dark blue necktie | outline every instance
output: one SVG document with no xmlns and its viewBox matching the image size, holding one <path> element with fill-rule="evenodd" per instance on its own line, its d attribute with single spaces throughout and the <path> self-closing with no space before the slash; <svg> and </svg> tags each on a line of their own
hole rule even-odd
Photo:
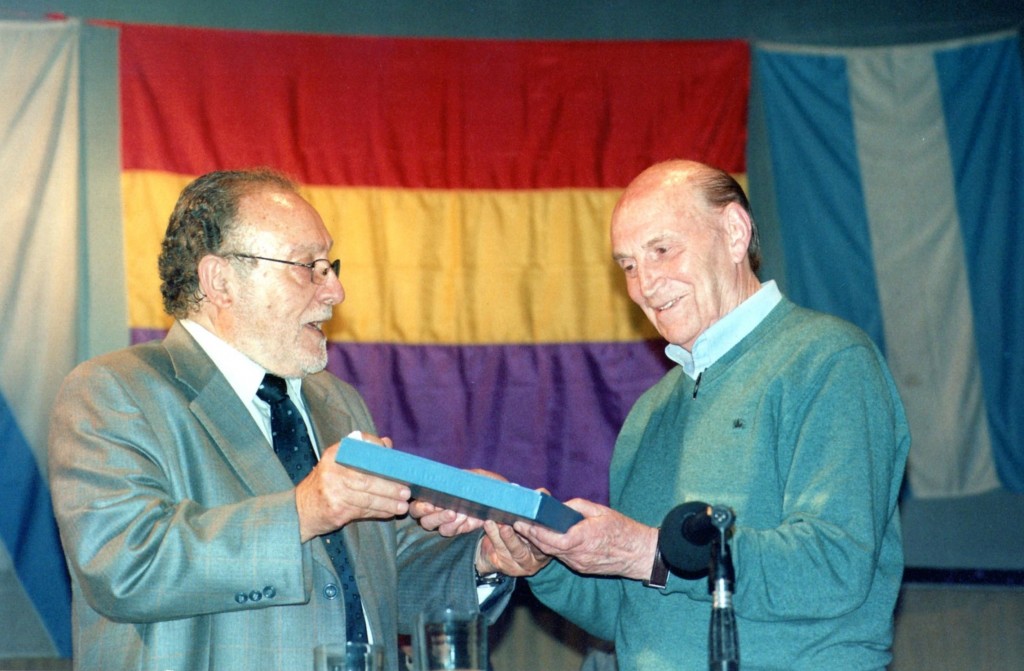
<svg viewBox="0 0 1024 671">
<path fill-rule="evenodd" d="M 272 439 L 275 452 L 294 483 L 298 484 L 314 467 L 315 461 L 311 443 L 304 420 L 287 393 L 287 386 L 283 378 L 267 373 L 257 392 L 257 396 L 270 405 Z M 346 613 L 346 636 L 349 641 L 367 642 L 367 634 L 360 596 L 342 539 L 341 530 L 322 536 L 341 581 Z"/>
</svg>

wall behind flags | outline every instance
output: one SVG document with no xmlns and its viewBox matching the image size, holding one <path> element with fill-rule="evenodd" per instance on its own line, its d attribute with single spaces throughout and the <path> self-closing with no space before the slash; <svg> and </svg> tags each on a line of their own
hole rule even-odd
<svg viewBox="0 0 1024 671">
<path fill-rule="evenodd" d="M 542 82 L 554 92 L 579 91 L 578 108 L 543 108 L 533 117 L 493 99 L 489 109 L 457 108 L 469 118 L 502 120 L 470 149 L 495 151 L 491 158 L 475 155 L 435 172 L 428 137 L 417 137 L 420 159 L 385 161 L 382 173 L 368 176 L 353 153 L 332 174 L 313 152 L 294 157 L 245 155 L 246 162 L 278 164 L 298 177 L 321 210 L 365 231 L 380 223 L 376 247 L 347 249 L 344 228 L 335 231 L 350 295 L 332 327 L 331 369 L 361 386 L 380 422 L 429 455 L 514 473 L 524 484 L 552 487 L 560 496 L 604 497 L 603 470 L 616 424 L 630 401 L 664 366 L 642 317 L 631 309 L 601 246 L 616 191 L 645 163 L 663 157 L 643 144 L 638 119 L 659 119 L 657 90 L 680 83 L 638 78 L 630 58 L 663 64 L 662 73 L 694 57 L 673 51 L 675 40 L 739 40 L 756 46 L 755 57 L 796 58 L 789 45 L 813 45 L 832 50 L 816 57 L 846 59 L 852 74 L 893 56 L 858 48 L 947 42 L 1020 27 L 1024 10 L 1018 3 L 816 2 L 540 2 L 479 3 L 474 0 L 322 3 L 309 0 L 287 3 L 111 2 L 26 0 L 0 3 L 0 21 L 36 21 L 54 10 L 86 21 L 81 29 L 79 198 L 80 234 L 77 260 L 66 267 L 83 280 L 75 298 L 74 355 L 78 359 L 159 334 L 166 325 L 151 292 L 155 240 L 177 191 L 189 177 L 216 165 L 173 122 L 190 110 L 185 89 L 173 108 L 131 108 L 170 135 L 122 138 L 118 61 L 135 42 L 88 20 L 130 23 L 153 47 L 168 34 L 141 24 L 255 31 L 290 33 L 307 49 L 321 48 L 324 35 L 353 36 L 366 58 L 398 64 L 391 72 L 349 72 L 368 86 L 388 81 L 410 85 L 456 65 L 464 88 L 492 83 L 471 74 L 528 72 L 526 83 Z M 997 424 L 998 446 L 976 420 L 986 413 L 984 395 L 1000 397 L 968 365 L 961 369 L 978 380 L 956 396 L 975 400 L 936 406 L 932 435 L 948 438 L 947 425 L 983 449 L 935 475 L 935 459 L 920 451 L 920 480 L 903 503 L 908 566 L 942 572 L 965 568 L 989 576 L 1024 570 L 1024 504 L 992 459 L 1018 460 L 1024 447 L 1007 439 L 1006 422 Z M 778 137 L 780 101 L 777 59 L 763 71 L 714 70 L 710 91 L 735 92 L 736 76 L 749 78 L 749 120 L 725 119 L 711 127 L 740 144 L 739 154 L 704 156 L 746 177 L 766 247 L 765 277 L 775 277 L 789 293 L 805 291 L 792 279 L 796 245 L 787 230 L 794 161 L 781 160 L 786 146 L 800 158 L 799 145 Z M 327 133 L 354 110 L 382 119 L 411 138 L 453 109 L 411 95 L 372 111 L 349 99 L 343 107 L 307 108 Z M 61 634 L 46 630 L 46 606 L 36 601 L 32 626 L 4 627 L 16 648 L 0 637 L 0 657 L 63 654 Z M 216 93 L 242 119 L 258 116 L 260 88 L 237 72 L 224 72 Z M 17 572 L 18 556 L 8 535 L 0 554 L 5 603 L 33 604 L 33 576 Z M 600 60 L 604 81 L 585 68 L 545 80 L 544 62 L 571 62 L 559 47 L 585 48 L 606 41 L 586 58 Z M 446 292 L 410 296 L 392 287 L 423 284 L 413 265 L 435 263 Z M 601 108 L 600 92 L 627 87 L 645 110 Z M 892 295 L 875 287 L 876 334 L 890 335 Z M 619 120 L 603 152 L 586 155 L 603 112 Z M 381 369 L 403 390 L 421 389 L 428 378 L 437 396 L 395 398 L 394 388 L 373 384 Z M 887 179 L 866 171 L 858 180 L 865 209 L 880 208 L 876 186 Z M 462 263 L 476 254 L 517 258 L 521 266 L 501 269 Z M 865 87 L 849 113 L 851 137 L 863 139 Z M 481 235 L 467 239 L 455 213 L 486 224 Z M 202 47 L 203 30 L 186 44 L 159 43 L 169 54 Z M 545 416 L 527 435 L 514 433 L 521 416 Z M 930 186 L 908 207 L 938 209 Z M 932 291 L 967 296 L 974 287 L 967 280 Z M 413 232 L 435 221 L 446 233 L 438 240 Z M 233 141 L 251 153 L 273 143 L 242 137 Z M 892 223 L 865 216 L 877 241 Z M 546 223 L 578 222 L 559 238 Z M 950 415 L 969 407 L 973 421 L 949 423 Z M 8 354 L 14 338 L 6 323 L 0 341 Z M 345 87 L 325 70 L 321 88 Z M 36 458 L 18 461 L 18 473 L 32 473 Z M 367 134 L 367 153 L 389 139 Z M 970 254 L 970 235 L 948 254 Z M 188 71 L 162 73 L 194 86 Z M 907 353 L 889 338 L 889 357 Z M 470 311 L 454 310 L 455 301 L 474 301 Z M 592 136 L 567 136 L 565 128 L 581 128 Z M 440 407 L 447 413 L 427 415 L 416 407 Z M 0 604 L 0 623 L 17 620 Z M 660 151 L 690 151 L 693 145 L 660 147 Z M 559 126 L 559 112 L 581 123 Z M 1020 273 L 999 280 L 1019 288 Z M 736 109 L 706 92 L 699 98 Z M 1019 242 L 1020 218 L 1007 234 Z M 573 242 L 583 240 L 588 251 L 580 255 Z M 428 50 L 401 58 L 411 46 Z M 383 260 L 386 274 L 365 257 Z M 1019 425 L 1021 410 L 1005 409 Z M 9 475 L 10 456 L 0 466 Z"/>
</svg>

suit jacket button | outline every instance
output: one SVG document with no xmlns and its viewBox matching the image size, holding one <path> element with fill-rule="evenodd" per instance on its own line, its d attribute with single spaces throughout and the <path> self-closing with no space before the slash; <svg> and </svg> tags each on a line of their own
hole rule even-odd
<svg viewBox="0 0 1024 671">
<path fill-rule="evenodd" d="M 329 583 L 324 586 L 323 593 L 324 597 L 330 600 L 336 599 L 339 594 L 339 589 L 334 583 Z"/>
<path fill-rule="evenodd" d="M 248 595 L 242 592 L 238 592 L 234 597 L 236 602 L 240 604 L 245 604 L 248 600 Z"/>
<path fill-rule="evenodd" d="M 254 602 L 257 602 L 261 600 L 263 596 L 262 592 L 257 590 L 253 590 L 249 595 L 249 599 Z"/>
<path fill-rule="evenodd" d="M 267 586 L 263 588 L 262 594 L 266 598 L 271 599 L 276 596 L 276 589 L 271 586 Z"/>
</svg>

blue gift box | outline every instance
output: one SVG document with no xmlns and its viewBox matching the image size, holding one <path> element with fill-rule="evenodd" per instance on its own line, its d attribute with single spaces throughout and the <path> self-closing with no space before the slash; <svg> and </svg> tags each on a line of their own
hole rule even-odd
<svg viewBox="0 0 1024 671">
<path fill-rule="evenodd" d="M 462 512 L 479 519 L 489 519 L 502 523 L 510 524 L 518 518 L 540 524 L 563 533 L 583 518 L 579 513 L 547 494 L 512 483 L 502 481 L 408 453 L 346 436 L 341 442 L 336 459 L 338 463 L 409 485 L 413 498 L 424 500 L 436 506 Z"/>
</svg>

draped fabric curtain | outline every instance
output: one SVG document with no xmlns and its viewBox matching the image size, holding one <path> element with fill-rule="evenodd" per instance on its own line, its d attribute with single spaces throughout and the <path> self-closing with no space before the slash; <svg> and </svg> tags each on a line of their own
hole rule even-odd
<svg viewBox="0 0 1024 671">
<path fill-rule="evenodd" d="M 865 328 L 887 355 L 906 406 L 913 440 L 907 471 L 911 494 L 920 498 L 962 496 L 1000 488 L 1024 493 L 1024 275 L 1018 261 L 1024 249 L 1024 81 L 1017 33 L 1003 33 L 964 40 L 895 47 L 832 49 L 761 44 L 754 48 L 755 70 L 763 95 L 789 291 L 798 302 L 842 316 Z"/>
<path fill-rule="evenodd" d="M 333 233 L 348 297 L 328 327 L 331 370 L 363 392 L 382 431 L 403 448 L 455 465 L 491 468 L 528 487 L 548 486 L 556 496 L 606 500 L 606 469 L 616 431 L 633 400 L 666 370 L 660 341 L 626 294 L 608 251 L 607 228 L 612 205 L 630 178 L 654 161 L 676 157 L 705 160 L 744 178 L 751 49 L 743 42 L 612 42 L 362 38 L 127 25 L 121 25 L 123 231 L 129 324 L 134 342 L 159 337 L 169 325 L 159 301 L 155 256 L 178 191 L 195 175 L 217 168 L 271 166 L 297 178 Z M 947 497 L 1001 488 L 1024 492 L 1024 314 L 1024 274 L 1017 268 L 1024 232 L 1024 107 L 1017 35 L 1002 34 L 952 42 L 868 49 L 817 49 L 761 44 L 752 50 L 763 95 L 789 291 L 796 301 L 849 318 L 866 329 L 885 350 L 907 405 L 914 438 L 908 483 L 915 496 Z M 84 303 L 103 305 L 77 284 L 84 274 L 79 136 L 81 26 L 76 22 L 0 22 L 0 203 L 4 243 L 0 245 L 0 598 L 0 657 L 70 656 L 69 588 L 45 483 L 46 430 L 52 397 L 75 361 L 75 316 Z"/>
<path fill-rule="evenodd" d="M 655 334 L 626 295 L 621 275 L 611 261 L 607 230 L 612 205 L 630 179 L 656 160 L 687 156 L 744 175 L 750 49 L 742 42 L 588 42 L 362 38 L 121 25 L 124 218 L 130 314 L 134 341 L 160 336 L 170 323 L 161 312 L 155 258 L 176 194 L 191 178 L 208 170 L 263 165 L 286 171 L 299 181 L 333 235 L 347 297 L 328 326 L 331 371 L 355 384 L 367 399 L 382 434 L 394 437 L 396 447 L 459 466 L 490 468 L 525 486 L 549 488 L 556 496 L 607 500 L 607 467 L 616 432 L 633 400 L 664 372 L 666 364 Z"/>
<path fill-rule="evenodd" d="M 0 22 L 0 162 L 4 173 L 0 183 L 0 229 L 4 238 L 0 246 L 0 409 L 0 604 L 0 656 L 71 656 L 69 584 L 45 479 L 47 425 L 54 394 L 75 360 L 75 324 L 80 246 L 79 233 L 79 59 L 80 23 L 72 22 Z"/>
</svg>

